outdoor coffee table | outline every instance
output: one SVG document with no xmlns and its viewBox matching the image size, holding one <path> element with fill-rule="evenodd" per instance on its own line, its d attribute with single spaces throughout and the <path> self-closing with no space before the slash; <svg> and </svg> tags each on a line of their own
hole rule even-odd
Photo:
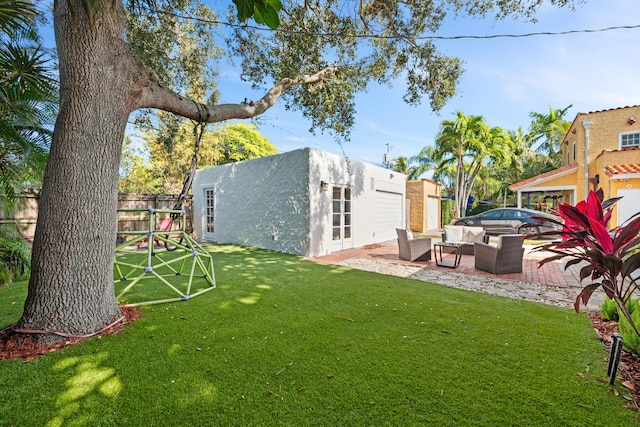
<svg viewBox="0 0 640 427">
<path fill-rule="evenodd" d="M 445 267 L 454 268 L 458 267 L 461 259 L 463 243 L 443 242 L 435 242 L 434 247 L 436 265 Z M 443 262 L 443 248 L 447 248 L 446 253 L 452 253 L 454 256 L 454 260 L 452 265 L 449 261 L 448 263 Z"/>
</svg>

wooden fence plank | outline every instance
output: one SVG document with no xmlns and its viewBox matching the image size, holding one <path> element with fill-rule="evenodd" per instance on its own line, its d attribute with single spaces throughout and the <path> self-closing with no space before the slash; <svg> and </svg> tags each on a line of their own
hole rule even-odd
<svg viewBox="0 0 640 427">
<path fill-rule="evenodd" d="M 18 223 L 27 235 L 33 235 L 35 231 L 36 222 L 38 214 L 38 208 L 39 190 L 23 191 L 19 198 L 15 211 L 11 213 L 7 214 L 4 209 L 0 209 L 0 224 L 13 224 Z M 179 195 L 119 194 L 118 199 L 118 209 L 172 209 Z M 118 231 L 131 231 L 144 230 L 148 229 L 148 216 L 143 213 L 119 213 Z M 188 233 L 192 233 L 192 199 L 190 195 L 185 201 L 183 208 L 186 214 L 186 228 Z"/>
</svg>

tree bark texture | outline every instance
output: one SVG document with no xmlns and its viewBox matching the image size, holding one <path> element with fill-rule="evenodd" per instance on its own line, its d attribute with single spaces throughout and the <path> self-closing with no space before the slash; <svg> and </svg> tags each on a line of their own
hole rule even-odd
<svg viewBox="0 0 640 427">
<path fill-rule="evenodd" d="M 22 329 L 51 331 L 79 335 L 95 332 L 120 316 L 114 293 L 112 264 L 114 255 L 119 161 L 123 136 L 130 109 L 132 75 L 119 60 L 126 50 L 122 36 L 124 19 L 121 3 L 96 13 L 92 28 L 79 0 L 71 2 L 75 10 L 72 18 L 67 1 L 57 1 L 54 12 L 54 24 L 60 64 L 60 107 L 44 179 L 32 257 L 32 273 L 23 315 L 18 327 Z"/>
</svg>

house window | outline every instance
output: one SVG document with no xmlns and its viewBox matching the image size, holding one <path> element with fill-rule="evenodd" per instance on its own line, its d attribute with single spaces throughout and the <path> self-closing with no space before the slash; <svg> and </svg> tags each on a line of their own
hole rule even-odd
<svg viewBox="0 0 640 427">
<path fill-rule="evenodd" d="M 206 233 L 214 233 L 214 214 L 215 194 L 214 189 L 205 189 L 205 207 L 206 211 L 205 218 L 206 224 L 205 222 Z"/>
<path fill-rule="evenodd" d="M 566 161 L 565 165 L 569 165 L 570 163 L 570 154 L 568 150 L 567 149 L 566 156 Z"/>
<path fill-rule="evenodd" d="M 640 132 L 632 132 L 628 133 L 620 133 L 620 148 L 623 149 L 628 148 L 632 148 L 640 146 Z"/>
<path fill-rule="evenodd" d="M 573 142 L 573 161 L 577 160 L 576 159 L 577 146 L 576 142 Z"/>
</svg>

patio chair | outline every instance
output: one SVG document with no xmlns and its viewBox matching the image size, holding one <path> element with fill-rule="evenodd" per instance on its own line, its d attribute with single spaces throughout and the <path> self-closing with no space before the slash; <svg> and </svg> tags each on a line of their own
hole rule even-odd
<svg viewBox="0 0 640 427">
<path fill-rule="evenodd" d="M 410 230 L 402 229 L 396 229 L 398 240 L 397 238 L 399 249 L 399 258 L 404 260 L 413 261 L 431 261 L 431 238 L 416 238 L 414 239 Z"/>
<path fill-rule="evenodd" d="M 518 234 L 499 235 L 497 247 L 483 243 L 475 243 L 474 251 L 475 253 L 475 268 L 481 270 L 494 274 L 521 273 L 524 253 L 523 242 L 523 236 Z"/>
</svg>

